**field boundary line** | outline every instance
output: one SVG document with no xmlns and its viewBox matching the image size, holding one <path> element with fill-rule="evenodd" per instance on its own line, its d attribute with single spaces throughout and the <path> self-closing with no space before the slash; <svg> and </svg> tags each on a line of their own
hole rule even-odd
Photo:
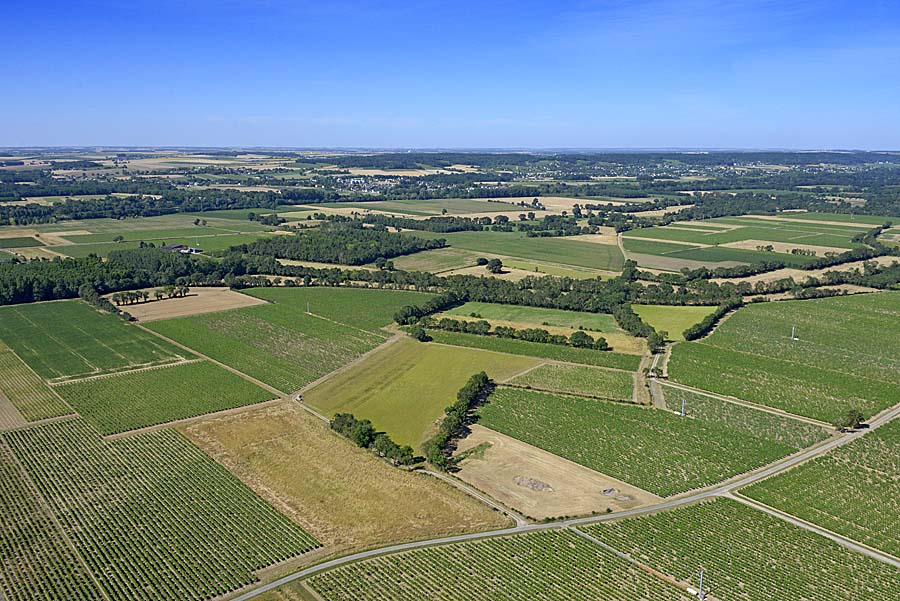
<svg viewBox="0 0 900 601">
<path fill-rule="evenodd" d="M 49 503 L 36 486 L 33 480 L 6 441 L 0 436 L 0 452 L 8 456 L 15 466 L 26 486 L 34 496 L 43 513 L 52 523 L 54 528 L 81 566 L 87 576 L 94 584 L 104 599 L 111 601 L 109 595 L 97 579 L 95 574 L 89 567 L 85 559 L 77 549 L 56 515 Z"/>
<path fill-rule="evenodd" d="M 70 384 L 109 378 L 124 375 L 174 367 L 204 362 L 205 360 L 199 357 L 194 359 L 185 359 L 175 362 L 150 365 L 133 369 L 111 372 L 85 377 L 53 382 L 47 384 L 52 388 L 63 386 Z"/>
<path fill-rule="evenodd" d="M 196 356 L 211 362 L 244 379 L 280 397 L 285 397 L 287 394 L 263 382 L 228 365 L 212 358 L 172 339 L 154 331 L 136 322 L 135 326 L 176 346 L 191 353 Z"/>
<path fill-rule="evenodd" d="M 43 382 L 48 389 L 57 399 L 71 410 L 74 415 L 75 412 L 74 408 L 53 389 L 53 385 L 49 381 L 42 377 L 16 353 L 13 349 L 9 348 L 8 351 L 29 371 L 40 381 Z M 61 416 L 53 416 L 57 418 Z"/>
<path fill-rule="evenodd" d="M 405 334 L 397 333 L 392 336 L 377 346 L 364 353 L 352 361 L 343 365 L 337 369 L 324 375 L 296 390 L 289 395 L 296 400 L 296 397 L 312 389 L 330 379 L 358 365 L 366 359 L 405 338 Z M 330 321 L 326 318 L 321 318 Z"/>
<path fill-rule="evenodd" d="M 281 396 L 277 398 L 239 406 L 189 417 L 129 430 L 108 435 L 101 437 L 106 441 L 111 441 L 135 435 L 152 432 L 171 427 L 186 425 L 207 419 L 211 419 L 238 414 L 251 410 L 270 406 L 275 404 L 285 402 Z"/>
<path fill-rule="evenodd" d="M 505 383 L 498 383 L 497 387 L 508 388 L 555 395 L 565 397 L 590 400 L 618 404 L 632 405 L 637 407 L 650 408 L 647 404 L 638 403 L 631 399 L 615 399 L 596 395 L 582 394 L 578 393 L 544 388 L 540 388 L 533 386 L 527 386 Z"/>
<path fill-rule="evenodd" d="M 537 364 L 522 371 L 506 378 L 501 381 L 497 382 L 497 384 L 508 385 L 509 382 L 514 379 L 522 376 L 542 366 L 550 364 L 550 362 L 546 360 L 542 360 Z"/>
<path fill-rule="evenodd" d="M 762 405 L 734 397 L 714 393 L 671 381 L 657 380 L 660 385 L 690 392 L 723 401 L 783 417 L 800 421 L 827 429 L 834 429 L 833 425 L 816 419 L 791 413 L 775 408 Z"/>
<path fill-rule="evenodd" d="M 811 522 L 757 501 L 735 491 L 719 495 L 731 499 L 786 522 L 824 537 L 848 549 L 890 565 L 900 569 L 900 559 L 885 552 L 817 525 Z"/>
</svg>

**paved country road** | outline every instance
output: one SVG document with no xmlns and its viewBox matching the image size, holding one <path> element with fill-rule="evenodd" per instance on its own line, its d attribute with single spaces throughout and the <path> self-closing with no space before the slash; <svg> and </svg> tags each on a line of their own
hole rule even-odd
<svg viewBox="0 0 900 601">
<path fill-rule="evenodd" d="M 579 525 L 597 523 L 662 512 L 716 497 L 727 497 L 751 506 L 772 516 L 821 535 L 849 549 L 900 569 L 900 559 L 896 558 L 794 517 L 732 493 L 739 489 L 792 468 L 855 440 L 900 416 L 900 404 L 880 413 L 868 422 L 868 428 L 830 439 L 826 442 L 797 453 L 763 468 L 713 487 L 651 505 L 615 513 L 541 524 L 529 524 L 518 521 L 516 526 L 492 531 L 453 536 L 399 544 L 348 555 L 327 561 L 294 573 L 269 583 L 261 585 L 234 598 L 233 601 L 245 601 L 289 583 L 347 564 L 373 557 L 401 552 L 424 547 L 546 530 L 575 527 Z"/>
</svg>

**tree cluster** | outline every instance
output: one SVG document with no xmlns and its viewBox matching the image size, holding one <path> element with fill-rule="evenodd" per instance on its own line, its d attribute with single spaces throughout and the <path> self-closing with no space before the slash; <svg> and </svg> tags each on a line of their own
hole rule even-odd
<svg viewBox="0 0 900 601">
<path fill-rule="evenodd" d="M 398 445 L 384 432 L 376 432 L 370 420 L 366 419 L 360 420 L 350 413 L 337 413 L 330 422 L 331 429 L 346 437 L 359 447 L 367 449 L 397 465 L 410 465 L 417 462 L 412 448 L 407 445 L 402 446 Z"/>
<path fill-rule="evenodd" d="M 428 461 L 438 469 L 445 471 L 452 467 L 452 459 L 448 456 L 450 443 L 454 437 L 460 434 L 469 421 L 471 412 L 490 392 L 493 388 L 493 384 L 486 373 L 482 371 L 470 377 L 466 383 L 458 392 L 456 401 L 445 409 L 445 416 L 441 422 L 437 433 L 423 444 L 422 451 Z"/>
</svg>

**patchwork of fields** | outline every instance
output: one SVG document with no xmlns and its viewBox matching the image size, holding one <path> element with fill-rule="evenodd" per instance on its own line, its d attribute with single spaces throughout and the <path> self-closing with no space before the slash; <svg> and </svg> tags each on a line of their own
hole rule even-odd
<svg viewBox="0 0 900 601">
<path fill-rule="evenodd" d="M 614 400 L 631 401 L 634 393 L 634 374 L 624 372 L 584 366 L 564 364 L 545 364 L 506 381 L 506 384 L 546 391 L 568 393 Z"/>
<path fill-rule="evenodd" d="M 782 601 L 788 599 L 838 600 L 860 598 L 884 601 L 894 600 L 900 583 L 900 570 L 846 549 L 822 537 L 728 499 L 680 508 L 648 517 L 611 522 L 580 528 L 601 541 L 682 582 L 691 582 L 696 587 L 701 566 L 705 568 L 705 590 L 717 599 L 752 601 Z"/>
<path fill-rule="evenodd" d="M 871 433 L 826 455 L 783 474 L 764 481 L 741 491 L 745 495 L 900 558 L 900 453 L 900 422 L 895 420 Z"/>
<path fill-rule="evenodd" d="M 721 324 L 711 336 L 699 341 L 678 344 L 673 350 L 668 372 L 673 379 L 684 384 L 829 422 L 857 407 L 868 417 L 895 403 L 900 396 L 896 374 L 900 372 L 900 356 L 893 349 L 900 348 L 900 292 L 886 292 L 848 297 L 755 304 L 740 309 Z M 791 328 L 795 328 L 797 340 L 791 340 Z"/>
</svg>

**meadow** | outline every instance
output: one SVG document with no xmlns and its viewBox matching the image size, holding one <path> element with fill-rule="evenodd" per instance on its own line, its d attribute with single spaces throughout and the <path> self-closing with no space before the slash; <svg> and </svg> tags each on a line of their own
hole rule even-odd
<svg viewBox="0 0 900 601">
<path fill-rule="evenodd" d="M 537 367 L 525 373 L 506 381 L 506 384 L 546 391 L 566 393 L 601 398 L 611 400 L 631 401 L 634 393 L 634 375 L 630 373 L 577 365 L 561 364 L 545 364 Z"/>
<path fill-rule="evenodd" d="M 807 224 L 765 219 L 756 219 L 752 216 L 725 218 L 701 222 L 706 225 L 722 224 L 728 226 L 718 230 L 700 231 L 679 224 L 634 230 L 626 234 L 626 238 L 653 239 L 694 243 L 704 245 L 718 245 L 751 240 L 797 244 L 799 248 L 804 245 L 829 246 L 849 249 L 860 245 L 852 242 L 853 236 L 860 232 L 860 228 L 819 224 L 811 222 Z"/>
<path fill-rule="evenodd" d="M 295 390 L 336 369 L 380 344 L 387 336 L 363 331 L 355 327 L 334 322 L 324 318 L 306 314 L 287 304 L 278 303 L 147 323 L 146 327 L 255 378 L 285 393 Z"/>
<path fill-rule="evenodd" d="M 242 291 L 250 295 L 276 304 L 299 313 L 304 313 L 308 307 L 313 314 L 364 330 L 377 331 L 393 322 L 393 316 L 403 305 L 421 305 L 434 296 L 431 294 L 407 291 L 325 287 L 301 287 L 299 288 L 259 288 Z"/>
<path fill-rule="evenodd" d="M 689 582 L 697 589 L 700 566 L 705 568 L 705 591 L 724 601 L 782 601 L 788 599 L 810 599 L 829 601 L 863 598 L 881 601 L 895 600 L 900 581 L 900 570 L 846 549 L 827 539 L 728 499 L 719 500 L 680 508 L 651 516 L 578 527 L 599 540 L 680 581 Z"/>
<path fill-rule="evenodd" d="M 72 413 L 72 409 L 55 394 L 40 377 L 39 377 L 11 351 L 0 343 L 0 394 L 6 397 L 27 421 L 33 421 Z"/>
<path fill-rule="evenodd" d="M 180 428 L 186 436 L 274 506 L 278 507 L 319 541 L 333 554 L 411 540 L 498 528 L 508 525 L 508 520 L 462 492 L 426 475 L 397 469 L 331 431 L 326 424 L 293 403 L 281 403 L 236 414 L 212 417 Z"/>
<path fill-rule="evenodd" d="M 500 320 L 519 323 L 527 327 L 552 326 L 575 329 L 582 329 L 603 332 L 618 333 L 622 332 L 611 314 L 581 312 L 547 308 L 470 301 L 458 307 L 453 308 L 444 312 L 449 315 L 469 316 L 482 318 L 488 320 Z"/>
<path fill-rule="evenodd" d="M 73 382 L 54 387 L 59 394 L 102 434 L 108 435 L 273 399 L 273 394 L 208 361 L 200 361 Z"/>
<path fill-rule="evenodd" d="M 438 599 L 446 601 L 542 599 L 548 601 L 612 599 L 627 599 L 637 601 L 689 600 L 686 594 L 572 532 L 554 530 L 510 537 L 502 537 L 421 549 L 350 564 L 312 577 L 306 582 L 323 601 L 348 601 Z"/>
<path fill-rule="evenodd" d="M 2 438 L 15 455 L 73 547 L 108 598 L 192 600 L 210 599 L 256 581 L 254 571 L 309 551 L 320 545 L 314 538 L 270 506 L 175 431 L 165 430 L 103 442 L 85 421 L 74 419 L 3 433 Z M 52 573 L 35 575 L 47 586 L 53 586 Z M 59 544 L 50 538 L 41 545 Z M 41 568 L 29 557 L 34 571 Z"/>
<path fill-rule="evenodd" d="M 640 316 L 642 320 L 658 331 L 667 331 L 669 340 L 678 341 L 684 340 L 683 331 L 699 322 L 714 311 L 716 307 L 712 306 L 635 305 L 631 306 L 635 313 Z"/>
<path fill-rule="evenodd" d="M 457 392 L 473 374 L 483 370 L 494 380 L 503 380 L 536 365 L 538 361 L 532 358 L 500 354 L 473 349 L 420 343 L 409 339 L 403 339 L 369 357 L 358 365 L 331 378 L 304 394 L 304 402 L 329 417 L 337 413 L 352 413 L 358 418 L 371 420 L 377 430 L 386 431 L 399 445 L 407 444 L 417 449 L 433 425 L 444 414 L 444 408 L 455 401 Z"/>
<path fill-rule="evenodd" d="M 497 389 L 479 410 L 480 424 L 661 496 L 667 496 L 710 485 L 761 466 L 793 452 L 793 448 L 783 443 L 767 439 L 720 421 L 683 418 L 667 411 L 620 403 L 501 387 Z"/>
<path fill-rule="evenodd" d="M 105 314 L 78 300 L 0 307 L 0 338 L 32 369 L 40 376 L 46 379 L 80 377 L 113 372 L 132 368 L 169 363 L 182 360 L 186 352 L 110 314 Z"/>
<path fill-rule="evenodd" d="M 637 355 L 595 350 L 491 336 L 485 336 L 438 330 L 429 330 L 428 334 L 436 342 L 449 345 L 489 350 L 504 353 L 549 359 L 559 361 L 631 371 L 636 371 L 640 364 L 641 357 Z"/>
<path fill-rule="evenodd" d="M 476 264 L 477 254 L 470 251 L 448 247 L 439 249 L 422 251 L 414 254 L 396 257 L 392 260 L 396 269 L 408 271 L 422 271 L 435 273 L 468 267 Z"/>
<path fill-rule="evenodd" d="M 236 245 L 250 243 L 267 234 L 263 233 L 255 234 L 235 234 L 183 236 L 151 240 L 158 247 L 173 244 L 179 244 L 201 248 L 206 254 L 221 251 Z M 139 240 L 119 242 L 104 242 L 64 245 L 47 247 L 55 251 L 70 257 L 85 257 L 91 254 L 106 257 L 112 252 L 118 250 L 138 248 L 140 244 Z"/>
<path fill-rule="evenodd" d="M 829 422 L 853 408 L 861 409 L 867 417 L 895 403 L 900 393 L 900 386 L 893 375 L 900 372 L 900 357 L 892 349 L 900 348 L 900 292 L 886 292 L 846 297 L 753 304 L 740 309 L 724 321 L 713 334 L 699 341 L 678 344 L 674 347 L 669 365 L 670 376 L 678 382 Z M 790 340 L 793 327 L 798 340 Z M 877 344 L 873 344 L 873 336 L 877 331 Z"/>
<path fill-rule="evenodd" d="M 826 455 L 745 489 L 741 493 L 756 500 L 883 551 L 896 557 L 900 557 L 900 468 L 900 421 L 895 420 L 859 439 L 832 451 Z"/>
<path fill-rule="evenodd" d="M 432 216 L 441 215 L 443 211 L 450 215 L 455 215 L 475 213 L 493 213 L 517 211 L 528 211 L 510 202 L 486 202 L 488 200 L 457 198 L 455 199 L 404 200 L 393 200 L 362 202 L 336 202 L 326 204 L 327 208 L 347 208 L 356 209 L 364 212 L 368 210 L 417 216 Z M 320 209 L 315 206 L 307 206 L 303 208 Z"/>
</svg>

